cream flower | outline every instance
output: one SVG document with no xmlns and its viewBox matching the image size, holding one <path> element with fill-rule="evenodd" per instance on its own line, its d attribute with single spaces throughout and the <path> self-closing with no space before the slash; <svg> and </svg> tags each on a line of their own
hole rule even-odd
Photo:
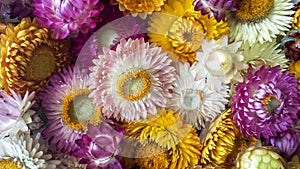
<svg viewBox="0 0 300 169">
<path fill-rule="evenodd" d="M 214 86 L 220 83 L 219 81 L 224 82 L 222 83 L 228 84 L 233 81 L 241 82 L 243 79 L 239 71 L 249 68 L 247 64 L 243 62 L 244 56 L 243 58 L 242 52 L 239 48 L 243 42 L 237 42 L 229 44 L 227 34 L 220 39 L 216 41 L 214 40 L 209 41 L 205 40 L 202 41 L 202 52 L 197 52 L 197 62 L 192 65 L 192 70 L 196 71 L 196 79 L 207 78 L 209 85 Z"/>
<path fill-rule="evenodd" d="M 195 80 L 193 72 L 191 72 L 189 64 L 185 63 L 185 64 L 178 62 L 176 68 L 178 75 L 175 83 L 176 85 L 173 91 L 173 95 L 169 100 L 167 106 L 168 109 L 172 109 L 175 113 L 179 113 L 187 123 L 190 123 L 194 128 L 199 129 L 203 128 L 206 121 L 210 121 L 219 114 L 225 109 L 225 104 L 229 101 L 225 98 L 229 96 L 226 94 L 224 95 L 213 90 L 210 90 L 205 82 L 205 79 Z"/>
<path fill-rule="evenodd" d="M 0 168 L 3 169 L 7 168 L 12 169 L 55 169 L 60 162 L 59 160 L 51 160 L 52 156 L 49 154 L 45 154 L 47 149 L 39 145 L 40 134 L 38 133 L 35 138 L 30 138 L 29 134 L 22 133 L 22 134 L 11 137 L 7 137 L 0 140 Z"/>
<path fill-rule="evenodd" d="M 29 132 L 29 128 L 28 128 L 27 124 L 30 124 L 32 121 L 31 116 L 35 114 L 35 112 L 33 111 L 27 111 L 35 102 L 33 100 L 35 93 L 33 92 L 29 94 L 27 91 L 23 97 L 14 91 L 10 89 L 11 96 L 2 91 L 0 93 L 0 138 L 2 138 L 9 135 L 13 135 L 17 133 L 19 131 L 25 132 Z"/>
</svg>

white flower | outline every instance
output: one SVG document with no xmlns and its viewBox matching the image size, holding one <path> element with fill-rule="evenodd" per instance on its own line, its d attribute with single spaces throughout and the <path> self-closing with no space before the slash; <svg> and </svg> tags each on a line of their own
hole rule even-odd
<svg viewBox="0 0 300 169">
<path fill-rule="evenodd" d="M 272 41 L 272 39 L 277 37 L 278 34 L 282 34 L 286 31 L 288 31 L 291 26 L 293 19 L 292 14 L 295 12 L 291 9 L 293 8 L 293 3 L 289 0 L 242 0 L 240 4 L 239 10 L 227 14 L 227 17 L 230 28 L 230 41 L 238 41 L 242 40 L 247 42 L 251 45 L 257 42 L 262 43 L 266 41 Z"/>
<path fill-rule="evenodd" d="M 35 113 L 32 111 L 26 111 L 35 103 L 33 100 L 35 94 L 33 91 L 30 95 L 27 91 L 23 98 L 13 90 L 10 90 L 12 96 L 11 96 L 7 94 L 3 91 L 0 92 L 1 97 L 0 100 L 0 138 L 2 138 L 9 135 L 13 135 L 17 133 L 19 131 L 25 132 L 29 132 L 29 128 L 28 128 L 27 124 L 30 124 L 32 121 L 31 116 Z"/>
<path fill-rule="evenodd" d="M 213 40 L 208 41 L 203 39 L 202 43 L 202 52 L 197 52 L 197 61 L 193 64 L 191 69 L 196 72 L 196 79 L 208 78 L 207 79 L 209 86 L 213 86 L 214 89 L 219 90 L 221 83 L 229 84 L 233 81 L 241 82 L 243 79 L 240 73 L 240 70 L 247 69 L 248 65 L 243 62 L 244 57 L 242 56 L 242 52 L 239 48 L 243 42 L 237 42 L 228 44 L 228 36 L 226 35 L 217 41 Z"/>
<path fill-rule="evenodd" d="M 206 121 L 210 121 L 219 114 L 225 109 L 225 105 L 229 100 L 225 98 L 229 95 L 226 93 L 218 93 L 214 90 L 210 90 L 205 82 L 205 79 L 196 80 L 192 72 L 191 72 L 189 64 L 185 63 L 185 65 L 179 62 L 175 65 L 177 66 L 177 71 L 178 75 L 174 84 L 176 85 L 173 91 L 173 94 L 168 103 L 166 107 L 175 111 L 173 112 L 179 113 L 185 120 L 187 122 L 193 125 L 197 129 L 201 129 L 204 125 Z"/>
<path fill-rule="evenodd" d="M 102 111 L 103 115 L 109 118 L 111 117 L 127 121 L 145 119 L 148 113 L 153 114 L 157 113 L 157 107 L 165 107 L 167 101 L 171 96 L 170 92 L 173 88 L 173 84 L 175 81 L 175 69 L 172 65 L 172 60 L 168 57 L 166 52 L 162 52 L 162 49 L 154 44 L 145 43 L 143 38 L 134 40 L 130 39 L 127 42 L 125 39 L 121 39 L 120 44 L 117 46 L 116 51 L 105 48 L 103 50 L 103 55 L 99 55 L 99 59 L 94 60 L 95 66 L 90 69 L 92 70 L 91 77 L 94 82 L 92 85 L 93 90 L 90 96 L 95 98 L 94 102 L 97 107 L 103 107 Z"/>
<path fill-rule="evenodd" d="M 49 154 L 45 154 L 47 149 L 39 145 L 40 134 L 38 133 L 34 139 L 30 138 L 29 134 L 25 133 L 20 133 L 11 137 L 7 137 L 0 139 L 0 169 L 7 168 L 30 169 L 54 169 L 61 162 L 57 160 L 49 160 L 53 157 Z"/>
</svg>

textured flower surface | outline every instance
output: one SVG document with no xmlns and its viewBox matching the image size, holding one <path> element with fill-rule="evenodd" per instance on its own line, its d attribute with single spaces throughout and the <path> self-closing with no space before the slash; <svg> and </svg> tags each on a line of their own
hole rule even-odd
<svg viewBox="0 0 300 169">
<path fill-rule="evenodd" d="M 280 65 L 281 69 L 286 69 L 289 61 L 285 56 L 284 52 L 279 48 L 281 46 L 274 40 L 271 42 L 265 42 L 261 44 L 260 43 L 256 43 L 251 45 L 247 42 L 243 42 L 242 46 L 239 48 L 244 51 L 243 52 L 244 59 L 243 62 L 248 63 L 252 67 L 257 70 L 258 69 L 262 66 L 264 65 L 271 66 L 275 66 Z"/>
<path fill-rule="evenodd" d="M 121 11 L 125 11 L 125 13 L 131 12 L 130 13 L 134 16 L 138 15 L 142 18 L 145 19 L 147 16 L 147 14 L 150 14 L 155 11 L 159 11 L 161 10 L 161 6 L 163 6 L 166 0 L 116 0 L 119 4 L 119 8 Z"/>
<path fill-rule="evenodd" d="M 285 162 L 280 155 L 273 150 L 272 147 L 266 147 L 262 146 L 260 147 L 254 146 L 250 146 L 249 148 L 245 150 L 240 153 L 237 159 L 236 168 L 241 169 L 245 169 L 254 168 L 261 169 L 265 168 L 274 169 L 285 169 Z"/>
<path fill-rule="evenodd" d="M 209 85 L 214 86 L 220 81 L 226 84 L 228 84 L 235 81 L 240 82 L 244 81 L 241 75 L 241 70 L 247 69 L 248 65 L 242 61 L 244 58 L 242 54 L 242 50 L 239 50 L 240 45 L 241 47 L 242 42 L 235 42 L 229 44 L 227 34 L 220 39 L 216 41 L 214 40 L 206 41 L 208 40 L 203 40 L 202 45 L 202 52 L 197 52 L 197 56 L 195 64 L 192 65 L 192 69 L 196 72 L 196 79 L 200 79 L 207 78 Z"/>
<path fill-rule="evenodd" d="M 193 0 L 168 0 L 162 8 L 161 13 L 155 13 L 151 16 L 149 21 L 148 36 L 150 37 L 149 42 L 156 42 L 158 46 L 161 46 L 162 48 L 170 53 L 170 57 L 176 61 L 179 61 L 193 63 L 196 57 L 196 51 L 200 50 L 201 45 L 201 41 L 206 38 L 211 39 L 218 39 L 224 34 L 229 33 L 228 23 L 223 21 L 217 22 L 214 17 L 208 19 L 208 15 L 203 15 L 199 12 L 194 10 L 194 6 L 192 4 Z"/>
<path fill-rule="evenodd" d="M 223 95 L 213 90 L 208 89 L 208 85 L 206 84 L 205 79 L 195 80 L 195 76 L 191 70 L 189 64 L 185 63 L 185 64 L 178 62 L 176 66 L 177 75 L 175 84 L 178 84 L 174 88 L 172 97 L 168 100 L 167 108 L 174 110 L 174 112 L 180 114 L 186 122 L 191 124 L 194 128 L 199 130 L 203 128 L 206 121 L 210 121 L 216 116 L 222 112 L 225 108 L 225 104 L 229 101 L 227 100 L 228 94 Z"/>
<path fill-rule="evenodd" d="M 211 121 L 209 128 L 203 130 L 203 137 L 201 153 L 200 164 L 204 165 L 208 164 L 212 164 L 215 166 L 225 165 L 230 166 L 230 161 L 233 161 L 230 158 L 236 159 L 238 153 L 241 145 L 241 141 L 239 141 L 241 136 L 238 129 L 234 124 L 232 111 L 229 109 L 223 112 L 220 116 L 215 118 L 215 120 Z"/>
<path fill-rule="evenodd" d="M 51 39 L 47 28 L 42 28 L 38 23 L 37 25 L 35 18 L 32 22 L 30 18 L 23 18 L 19 24 L 15 26 L 11 24 L 7 26 L 5 34 L 1 34 L 0 51 L 1 49 L 0 60 L 1 65 L 0 70 L 0 87 L 5 89 L 6 92 L 9 93 L 9 87 L 23 96 L 26 91 L 32 92 L 33 91 L 38 92 L 42 87 L 48 83 L 48 78 L 53 72 L 57 72 L 63 67 L 69 64 L 69 53 L 67 41 L 59 41 Z"/>
<path fill-rule="evenodd" d="M 299 96 L 300 92 L 297 88 L 298 86 L 298 80 L 288 71 L 281 72 L 279 66 L 273 67 L 268 67 L 262 66 L 260 69 L 254 72 L 251 68 L 247 75 L 247 79 L 243 82 L 236 85 L 236 93 L 233 97 L 233 101 L 231 107 L 234 113 L 234 120 L 236 124 L 246 136 L 254 136 L 260 139 L 261 137 L 268 138 L 276 135 L 277 132 L 284 132 L 294 124 L 294 121 L 298 119 L 298 114 L 300 107 L 300 100 Z"/>
<path fill-rule="evenodd" d="M 35 138 L 30 138 L 29 134 L 18 134 L 11 137 L 7 137 L 0 140 L 0 168 L 3 169 L 29 169 L 27 168 L 34 169 L 55 169 L 58 164 L 60 164 L 60 160 L 52 160 L 52 155 L 46 154 L 47 148 L 43 145 L 39 145 L 40 134 L 38 133 Z"/>
<path fill-rule="evenodd" d="M 175 69 L 171 64 L 172 60 L 167 57 L 167 53 L 163 52 L 160 47 L 157 47 L 153 44 L 145 43 L 143 38 L 134 40 L 130 39 L 128 40 L 122 39 L 116 49 L 116 51 L 103 48 L 103 53 L 98 59 L 94 60 L 95 65 L 92 69 L 91 77 L 93 80 L 92 87 L 96 89 L 89 95 L 95 98 L 94 102 L 97 107 L 103 107 L 102 111 L 104 116 L 126 121 L 143 119 L 147 118 L 147 114 L 156 114 L 156 107 L 164 107 L 171 96 L 170 90 L 173 90 L 173 84 L 175 81 Z"/>
<path fill-rule="evenodd" d="M 96 27 L 97 20 L 99 19 L 99 13 L 103 10 L 104 6 L 99 0 L 33 0 L 34 12 L 37 18 L 37 22 L 43 26 L 43 27 L 51 29 L 53 32 L 53 37 L 56 39 L 63 39 L 67 37 L 71 33 L 76 35 L 79 31 L 83 33 L 88 33 L 90 29 L 92 29 Z"/>
<path fill-rule="evenodd" d="M 8 95 L 4 91 L 0 91 L 0 97 L 1 95 L 0 102 L 0 138 L 4 138 L 6 136 L 11 135 L 15 135 L 19 130 L 23 132 L 30 132 L 28 126 L 26 125 L 32 122 L 31 116 L 34 115 L 30 112 L 26 112 L 34 103 L 33 99 L 35 94 L 34 92 L 30 93 L 26 92 L 24 97 L 23 98 L 13 90 L 10 90 L 12 96 Z"/>
<path fill-rule="evenodd" d="M 239 9 L 239 1 L 235 0 L 195 0 L 193 3 L 194 6 L 196 11 L 202 11 L 200 12 L 204 15 L 208 14 L 209 18 L 210 17 L 214 16 L 218 22 L 222 20 L 225 20 L 225 12 L 228 11 L 235 11 Z"/>
<path fill-rule="evenodd" d="M 266 41 L 272 41 L 272 38 L 276 38 L 277 34 L 283 34 L 283 32 L 289 30 L 291 24 L 294 17 L 289 16 L 295 12 L 290 9 L 294 6 L 289 0 L 242 0 L 239 5 L 239 10 L 227 14 L 228 21 L 230 28 L 230 36 L 231 40 L 248 42 L 251 45 L 255 43 L 262 43 Z"/>
<path fill-rule="evenodd" d="M 288 31 L 284 38 L 281 39 L 281 44 L 283 45 L 284 49 L 285 56 L 290 59 L 295 61 L 300 60 L 300 29 L 295 29 L 297 30 L 292 30 Z"/>
<path fill-rule="evenodd" d="M 120 143 L 124 134 L 124 130 L 117 131 L 111 126 L 107 123 L 103 122 L 98 126 L 88 125 L 88 130 L 87 134 L 84 134 L 81 139 L 77 139 L 76 144 L 81 148 L 74 152 L 74 155 L 79 158 L 81 158 L 80 163 L 87 164 L 87 169 L 93 169 L 97 167 L 107 168 L 108 169 L 112 168 L 117 169 L 122 169 L 121 165 L 118 161 L 118 157 L 115 157 L 120 153 L 121 149 Z"/>
<path fill-rule="evenodd" d="M 163 149 L 159 150 L 169 150 L 170 164 L 168 168 L 174 169 L 179 168 L 186 168 L 189 166 L 195 166 L 198 162 L 200 155 L 200 149 L 201 147 L 199 139 L 195 129 L 191 125 L 184 123 L 183 119 L 177 114 L 174 114 L 172 110 L 161 109 L 157 115 L 150 116 L 145 120 L 137 121 L 133 121 L 128 123 L 124 125 L 126 136 L 132 139 L 136 139 L 143 145 L 148 145 L 152 143 L 155 143 Z M 156 149 L 157 155 L 164 152 L 158 152 Z M 141 157 L 139 154 L 136 158 Z"/>
<path fill-rule="evenodd" d="M 42 134 L 44 138 L 48 139 L 50 144 L 56 144 L 58 150 L 63 152 L 70 153 L 80 147 L 76 146 L 75 140 L 81 138 L 82 134 L 86 133 L 88 122 L 96 125 L 100 122 L 101 114 L 101 109 L 96 109 L 92 102 L 93 102 L 93 98 L 89 98 L 88 96 L 91 92 L 89 88 L 90 86 L 89 78 L 86 70 L 82 70 L 76 67 L 68 67 L 63 69 L 61 73 L 56 73 L 51 76 L 49 85 L 44 87 L 46 88 L 38 94 L 38 99 L 41 100 L 42 108 L 48 120 L 48 122 L 43 131 Z"/>
</svg>

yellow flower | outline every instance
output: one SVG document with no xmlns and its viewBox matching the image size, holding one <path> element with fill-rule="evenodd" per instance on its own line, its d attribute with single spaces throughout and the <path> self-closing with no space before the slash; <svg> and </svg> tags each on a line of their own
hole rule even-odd
<svg viewBox="0 0 300 169">
<path fill-rule="evenodd" d="M 131 13 L 134 16 L 138 15 L 142 17 L 141 18 L 145 19 L 148 13 L 149 14 L 150 14 L 155 11 L 159 11 L 161 10 L 161 6 L 164 5 L 165 0 L 116 0 L 119 4 L 119 9 L 122 11 L 127 11 Z"/>
<path fill-rule="evenodd" d="M 170 164 L 168 151 L 166 149 L 159 146 L 155 143 L 151 143 L 144 146 L 142 146 L 137 150 L 137 154 L 142 155 L 142 157 L 140 157 L 136 158 L 136 161 L 140 168 L 143 169 L 167 169 L 169 165 Z"/>
<path fill-rule="evenodd" d="M 199 138 L 195 130 L 190 124 L 185 124 L 178 114 L 174 114 L 172 110 L 166 111 L 165 109 L 161 109 L 157 115 L 150 115 L 146 120 L 136 121 L 132 121 L 122 126 L 126 129 L 126 135 L 130 138 L 135 138 L 144 146 L 150 144 L 155 143 L 163 149 L 167 150 L 170 158 L 170 164 L 168 168 L 186 168 L 189 166 L 194 166 L 198 164 L 200 152 L 201 145 L 199 141 Z"/>
<path fill-rule="evenodd" d="M 300 61 L 293 61 L 289 66 L 289 70 L 291 74 L 294 74 L 295 78 L 299 79 L 298 80 L 298 84 L 300 84 Z M 300 85 L 298 85 L 298 89 L 300 89 Z"/>
<path fill-rule="evenodd" d="M 292 28 L 295 29 L 296 29 L 300 28 L 300 4 L 296 4 L 293 8 L 293 9 L 295 12 L 293 16 Z"/>
<path fill-rule="evenodd" d="M 21 95 L 25 95 L 26 90 L 30 91 L 38 91 L 43 86 L 48 83 L 48 78 L 53 72 L 60 71 L 61 68 L 69 63 L 69 51 L 67 42 L 65 41 L 52 40 L 48 31 L 46 28 L 42 28 L 36 23 L 35 18 L 32 22 L 29 18 L 24 18 L 18 25 L 14 26 L 9 24 L 6 29 L 6 34 L 1 34 L 0 51 L 1 49 L 0 60 L 1 65 L 0 70 L 0 87 L 5 89 L 5 91 L 9 93 L 9 88 L 19 92 Z"/>
<path fill-rule="evenodd" d="M 194 11 L 193 0 L 168 0 L 162 8 L 161 13 L 154 13 L 150 18 L 148 32 L 150 42 L 155 42 L 159 46 L 170 53 L 170 57 L 175 61 L 181 61 L 185 62 L 194 63 L 196 56 L 196 51 L 200 49 L 202 40 L 206 38 L 211 39 L 219 39 L 223 35 L 229 33 L 228 23 L 223 21 L 217 22 L 214 17 L 208 19 L 208 15 L 203 15 L 198 11 Z"/>
<path fill-rule="evenodd" d="M 203 144 L 200 161 L 200 164 L 204 165 L 208 164 L 212 164 L 213 166 L 224 165 L 229 166 L 233 164 L 228 162 L 233 162 L 237 155 L 240 150 L 241 145 L 245 143 L 242 139 L 240 139 L 241 135 L 240 135 L 239 131 L 235 125 L 233 119 L 233 115 L 231 109 L 227 109 L 218 117 L 213 121 L 211 123 L 207 131 L 203 132 L 204 137 L 202 143 Z"/>
</svg>

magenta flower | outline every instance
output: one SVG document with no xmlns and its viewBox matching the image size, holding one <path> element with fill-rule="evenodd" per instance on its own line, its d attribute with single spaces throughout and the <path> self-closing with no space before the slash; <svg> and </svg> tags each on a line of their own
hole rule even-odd
<svg viewBox="0 0 300 169">
<path fill-rule="evenodd" d="M 123 137 L 124 130 L 118 131 L 111 127 L 108 123 L 103 122 L 98 126 L 96 127 L 92 125 L 88 125 L 88 130 L 87 134 L 84 134 L 81 139 L 76 140 L 76 144 L 81 148 L 74 152 L 75 157 L 81 158 L 80 163 L 83 164 L 87 164 L 87 169 L 93 169 L 97 167 L 107 168 L 122 169 L 122 167 L 119 161 L 117 156 L 121 150 L 119 145 Z"/>
<path fill-rule="evenodd" d="M 54 38 L 57 39 L 63 39 L 67 37 L 71 32 L 75 37 L 79 31 L 82 33 L 88 33 L 90 29 L 94 29 L 98 20 L 99 22 L 99 15 L 105 6 L 97 0 L 33 0 L 34 12 L 37 18 L 37 22 L 43 27 L 47 28 L 52 29 Z"/>
<path fill-rule="evenodd" d="M 285 132 L 291 127 L 298 118 L 297 114 L 300 109 L 300 92 L 298 89 L 298 80 L 291 74 L 287 71 L 281 72 L 279 66 L 267 68 L 263 66 L 259 70 L 255 72 L 250 67 L 247 78 L 244 82 L 237 84 L 236 89 L 236 93 L 233 97 L 233 101 L 231 107 L 234 113 L 234 120 L 236 124 L 247 137 L 252 136 L 259 138 L 263 137 L 267 139 L 276 136 L 278 132 Z"/>
<path fill-rule="evenodd" d="M 214 16 L 218 22 L 225 19 L 225 11 L 237 11 L 239 6 L 238 5 L 239 0 L 196 0 L 192 3 L 195 7 L 194 9 L 197 11 L 202 11 L 200 12 L 204 15 L 208 14 L 210 18 Z"/>
</svg>

